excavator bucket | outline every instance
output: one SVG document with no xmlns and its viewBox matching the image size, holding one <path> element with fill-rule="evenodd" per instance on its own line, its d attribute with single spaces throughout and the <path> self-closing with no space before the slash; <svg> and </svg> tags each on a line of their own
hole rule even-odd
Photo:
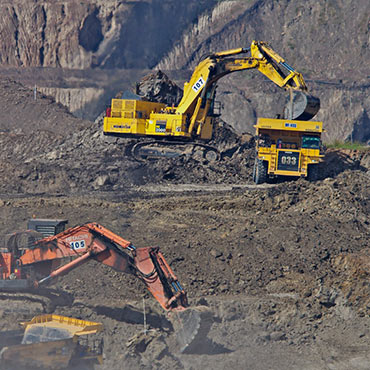
<svg viewBox="0 0 370 370">
<path fill-rule="evenodd" d="M 284 110 L 284 119 L 299 120 L 306 121 L 312 119 L 316 115 L 320 108 L 320 99 L 311 95 L 309 95 L 301 91 L 292 91 L 287 98 L 286 103 Z"/>
<path fill-rule="evenodd" d="M 189 308 L 182 311 L 177 311 L 172 313 L 172 323 L 175 329 L 177 346 L 181 353 L 197 353 L 204 343 L 206 343 L 207 336 L 213 322 L 213 315 L 210 309 L 205 306 L 198 306 Z"/>
</svg>

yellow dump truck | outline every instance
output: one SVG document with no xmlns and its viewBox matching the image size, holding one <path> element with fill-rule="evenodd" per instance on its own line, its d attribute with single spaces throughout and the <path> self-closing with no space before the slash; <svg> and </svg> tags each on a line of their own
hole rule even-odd
<svg viewBox="0 0 370 370">
<path fill-rule="evenodd" d="M 289 176 L 306 177 L 311 181 L 317 180 L 318 176 L 318 165 L 322 160 L 323 156 L 322 151 L 321 135 L 323 131 L 322 122 L 316 121 L 306 121 L 282 119 L 259 118 L 255 126 L 256 130 L 256 157 L 253 172 L 253 179 L 256 184 L 260 184 L 266 182 L 269 177 L 284 176 Z"/>
<path fill-rule="evenodd" d="M 0 365 L 1 369 L 27 369 L 31 368 L 62 369 L 66 368 L 71 365 L 89 362 L 102 364 L 102 340 L 92 340 L 86 336 L 102 331 L 103 327 L 100 323 L 51 314 L 37 316 L 28 322 L 21 323 L 25 330 L 21 344 L 14 344 L 9 340 L 7 346 L 2 348 L 0 352 Z M 6 332 L 0 334 L 6 336 Z"/>
</svg>

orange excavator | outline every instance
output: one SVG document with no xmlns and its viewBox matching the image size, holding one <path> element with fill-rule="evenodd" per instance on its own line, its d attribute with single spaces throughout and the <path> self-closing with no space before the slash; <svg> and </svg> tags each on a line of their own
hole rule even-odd
<svg viewBox="0 0 370 370">
<path fill-rule="evenodd" d="M 113 268 L 114 270 L 134 275 L 143 282 L 154 297 L 167 312 L 174 313 L 177 320 L 175 327 L 181 326 L 176 335 L 182 351 L 192 342 L 197 335 L 201 317 L 189 307 L 186 293 L 158 247 L 150 247 L 136 248 L 133 244 L 100 225 L 96 223 L 90 223 L 70 228 L 55 235 L 44 236 L 50 234 L 50 225 L 54 222 L 54 230 L 59 231 L 58 228 L 67 221 L 55 220 L 35 220 L 31 222 L 33 230 L 29 230 L 10 234 L 6 241 L 7 247 L 0 249 L 0 290 L 19 292 L 31 290 L 35 291 L 39 288 L 49 283 L 54 279 L 65 274 L 91 260 L 95 260 Z M 70 262 L 63 264 L 64 260 L 73 258 Z M 193 322 L 185 322 L 189 320 Z"/>
</svg>

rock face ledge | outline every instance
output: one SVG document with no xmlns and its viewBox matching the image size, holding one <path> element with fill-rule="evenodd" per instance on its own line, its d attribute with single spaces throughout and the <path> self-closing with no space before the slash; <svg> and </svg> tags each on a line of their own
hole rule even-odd
<svg viewBox="0 0 370 370">
<path fill-rule="evenodd" d="M 358 0 L 355 7 L 351 2 L 288 1 L 194 0 L 93 0 L 89 2 L 40 0 L 29 1 L 16 0 L 0 3 L 0 37 L 0 72 L 7 75 L 10 67 L 23 67 L 14 72 L 17 80 L 32 88 L 35 84 L 71 110 L 75 115 L 93 120 L 116 93 L 132 85 L 138 71 L 157 69 L 164 71 L 192 71 L 200 59 L 211 52 L 238 47 L 248 47 L 253 39 L 266 41 L 285 58 L 288 63 L 303 74 L 311 93 L 321 99 L 321 109 L 315 119 L 325 122 L 325 141 L 350 140 L 370 143 L 370 105 L 368 61 L 370 57 L 369 37 L 370 23 L 367 0 Z M 222 78 L 217 94 L 224 107 L 222 118 L 240 132 L 252 132 L 257 117 L 272 117 L 281 112 L 280 100 L 285 98 L 282 91 L 253 70 Z M 32 78 L 27 81 L 25 67 L 31 70 Z M 37 67 L 50 67 L 49 74 Z M 121 80 L 115 92 L 116 81 Z"/>
<path fill-rule="evenodd" d="M 157 64 L 162 56 L 169 50 L 190 22 L 214 3 L 212 0 L 202 1 L 191 0 L 184 2 L 175 2 L 168 0 L 122 1 L 96 1 L 87 2 L 73 1 L 42 1 L 38 0 L 31 2 L 17 0 L 13 2 L 7 2 L 0 5 L 1 18 L 0 31 L 2 42 L 0 46 L 0 64 L 14 66 L 48 66 L 79 69 L 94 67 L 117 68 L 150 68 Z"/>
</svg>

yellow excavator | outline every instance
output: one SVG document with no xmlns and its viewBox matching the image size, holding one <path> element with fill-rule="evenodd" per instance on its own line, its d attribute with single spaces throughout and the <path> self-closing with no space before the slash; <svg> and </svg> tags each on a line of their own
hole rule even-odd
<svg viewBox="0 0 370 370">
<path fill-rule="evenodd" d="M 285 60 L 269 47 L 267 43 L 259 41 L 253 41 L 250 48 L 240 48 L 214 53 L 203 59 L 196 67 L 189 81 L 184 84 L 183 97 L 177 106 L 170 106 L 160 103 L 131 99 L 112 99 L 111 107 L 107 109 L 106 116 L 104 120 L 104 134 L 108 135 L 152 138 L 152 142 L 145 141 L 139 142 L 132 147 L 132 154 L 137 158 L 144 158 L 150 156 L 151 152 L 143 149 L 151 143 L 157 143 L 167 145 L 174 145 L 188 142 L 204 148 L 204 156 L 210 160 L 219 159 L 219 154 L 217 149 L 206 144 L 212 137 L 215 120 L 220 114 L 220 105 L 215 102 L 215 97 L 217 81 L 224 76 L 233 72 L 256 68 L 278 86 L 290 92 L 287 104 L 284 110 L 284 118 L 295 120 L 309 120 L 317 113 L 320 107 L 320 99 L 307 94 L 307 87 L 301 74 L 293 69 Z M 245 57 L 239 55 L 251 52 L 251 56 Z"/>
</svg>

